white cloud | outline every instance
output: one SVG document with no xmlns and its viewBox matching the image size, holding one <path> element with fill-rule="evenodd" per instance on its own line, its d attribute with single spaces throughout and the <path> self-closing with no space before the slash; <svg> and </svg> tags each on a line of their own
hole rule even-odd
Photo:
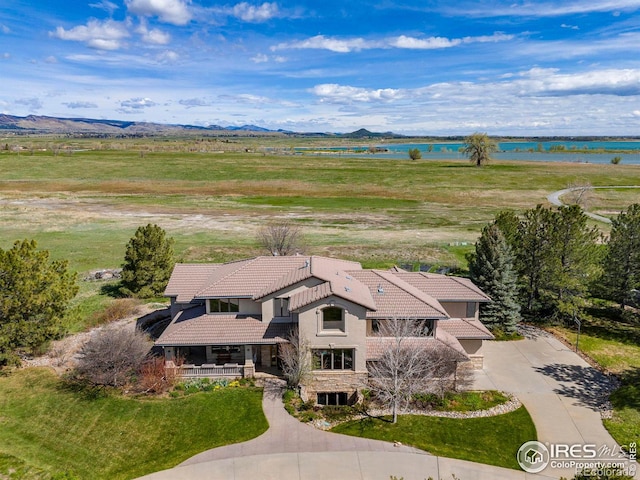
<svg viewBox="0 0 640 480">
<path fill-rule="evenodd" d="M 94 103 L 90 102 L 82 101 L 78 101 L 74 102 L 65 102 L 62 104 L 66 106 L 70 109 L 79 109 L 94 108 L 98 108 L 98 105 Z"/>
<path fill-rule="evenodd" d="M 385 48 L 392 48 L 425 50 L 449 48 L 463 44 L 478 43 L 500 42 L 513 39 L 515 35 L 508 35 L 497 31 L 494 35 L 450 39 L 445 37 L 434 37 L 420 38 L 403 35 L 380 40 L 367 40 L 360 37 L 349 39 L 339 39 L 320 35 L 296 42 L 282 43 L 271 47 L 272 51 L 287 49 L 323 49 L 341 53 L 346 53 L 368 49 Z"/>
<path fill-rule="evenodd" d="M 143 21 L 140 25 L 136 30 L 142 37 L 143 42 L 149 44 L 161 45 L 165 45 L 169 43 L 171 39 L 171 35 L 161 30 L 156 28 L 149 30 L 147 27 L 146 22 Z"/>
<path fill-rule="evenodd" d="M 34 98 L 23 98 L 15 100 L 15 104 L 20 105 L 26 106 L 29 111 L 34 111 L 42 109 L 43 105 L 42 101 L 38 98 L 32 97 Z"/>
<path fill-rule="evenodd" d="M 190 98 L 188 99 L 182 99 L 178 101 L 179 104 L 184 106 L 188 108 L 199 107 L 211 106 L 213 104 L 212 103 L 204 98 Z"/>
<path fill-rule="evenodd" d="M 449 13 L 463 16 L 482 17 L 524 16 L 529 17 L 550 17 L 566 15 L 576 15 L 595 12 L 610 12 L 614 14 L 624 11 L 634 11 L 640 9 L 640 0 L 577 0 L 561 2 L 550 2 L 510 1 L 504 2 L 496 2 L 492 4 L 473 2 L 450 3 L 444 10 Z"/>
<path fill-rule="evenodd" d="M 62 27 L 57 27 L 54 33 L 49 31 L 50 35 L 65 40 L 78 41 L 86 43 L 88 47 L 104 50 L 117 50 L 123 46 L 122 40 L 130 36 L 125 24 L 110 19 L 103 22 L 95 19 L 90 19 L 87 24 L 74 27 L 70 30 L 66 30 Z"/>
<path fill-rule="evenodd" d="M 569 29 L 574 30 L 579 30 L 579 27 L 575 25 L 571 25 L 563 23 L 562 25 L 561 23 L 561 28 Z"/>
<path fill-rule="evenodd" d="M 403 35 L 389 41 L 389 45 L 397 48 L 410 49 L 437 49 L 453 47 L 462 43 L 462 40 L 458 39 L 451 40 L 443 37 L 432 37 L 424 39 L 420 39 Z"/>
<path fill-rule="evenodd" d="M 382 46 L 379 42 L 374 42 L 368 41 L 362 38 L 355 38 L 343 40 L 335 38 L 327 37 L 323 35 L 318 35 L 301 41 L 296 42 L 282 43 L 271 47 L 272 51 L 287 49 L 323 49 L 341 53 L 347 53 L 353 51 L 358 51 L 364 49 L 378 48 Z"/>
<path fill-rule="evenodd" d="M 176 52 L 171 50 L 167 50 L 157 55 L 157 60 L 162 63 L 171 63 L 176 62 L 179 58 L 179 54 Z"/>
<path fill-rule="evenodd" d="M 9 59 L 11 56 L 8 52 L 4 52 L 0 57 L 0 58 L 5 59 Z"/>
<path fill-rule="evenodd" d="M 50 64 L 54 64 L 58 63 L 58 61 L 56 57 L 52 55 L 45 58 L 45 62 Z"/>
<path fill-rule="evenodd" d="M 265 2 L 261 5 L 257 6 L 251 5 L 246 2 L 237 3 L 233 8 L 233 15 L 238 18 L 246 22 L 257 23 L 264 22 L 278 15 L 278 6 L 274 1 L 273 3 Z"/>
<path fill-rule="evenodd" d="M 408 90 L 384 88 L 386 89 L 368 89 L 350 86 L 343 86 L 336 84 L 320 84 L 312 88 L 311 92 L 322 99 L 323 102 L 336 103 L 370 102 L 389 102 L 403 98 Z"/>
<path fill-rule="evenodd" d="M 4 34 L 9 34 L 11 31 L 9 27 L 3 24 L 0 24 L 0 32 L 2 32 Z"/>
<path fill-rule="evenodd" d="M 141 110 L 149 107 L 153 107 L 158 105 L 150 99 L 146 98 L 137 97 L 120 102 L 120 106 L 125 109 L 137 110 Z"/>
<path fill-rule="evenodd" d="M 162 22 L 178 25 L 184 25 L 188 23 L 192 17 L 187 1 L 179 0 L 125 0 L 128 9 L 131 13 L 142 16 L 157 16 Z"/>
<path fill-rule="evenodd" d="M 255 63 L 265 63 L 269 61 L 269 57 L 267 55 L 263 54 L 258 54 L 251 58 L 251 60 Z"/>
<path fill-rule="evenodd" d="M 108 0 L 101 0 L 100 2 L 94 3 L 89 4 L 90 7 L 100 9 L 105 11 L 111 15 L 119 8 L 118 5 Z"/>
</svg>

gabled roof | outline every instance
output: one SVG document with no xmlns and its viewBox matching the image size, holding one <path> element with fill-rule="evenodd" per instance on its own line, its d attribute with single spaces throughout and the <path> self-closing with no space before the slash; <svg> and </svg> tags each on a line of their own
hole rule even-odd
<svg viewBox="0 0 640 480">
<path fill-rule="evenodd" d="M 196 307 L 179 312 L 155 344 L 161 346 L 230 345 L 284 343 L 292 325 L 291 323 L 263 322 L 256 316 L 249 316 L 228 314 L 206 314 L 204 307 Z"/>
<path fill-rule="evenodd" d="M 453 318 L 440 321 L 437 327 L 438 331 L 443 330 L 458 339 L 479 339 L 488 340 L 495 339 L 493 335 L 479 320 L 473 319 L 463 319 Z"/>
<path fill-rule="evenodd" d="M 363 284 L 344 272 L 337 271 L 333 276 L 329 275 L 328 280 L 321 284 L 301 291 L 291 296 L 289 300 L 289 310 L 295 311 L 315 302 L 329 297 L 333 295 L 364 307 L 370 311 L 376 311 L 376 305 L 368 288 Z"/>
<path fill-rule="evenodd" d="M 391 270 L 391 274 L 401 279 L 422 291 L 432 296 L 441 302 L 465 302 L 469 301 L 480 302 L 491 302 L 490 297 L 480 290 L 471 280 L 465 278 L 422 272 L 406 272 L 396 268 Z"/>
<path fill-rule="evenodd" d="M 324 257 L 316 256 L 305 257 L 305 263 L 300 267 L 291 270 L 281 277 L 272 282 L 261 291 L 255 294 L 253 299 L 260 299 L 296 284 L 310 278 L 315 278 L 325 281 L 331 281 L 335 273 L 339 274 L 345 270 L 349 270 L 362 269 L 359 263 Z"/>
<path fill-rule="evenodd" d="M 376 312 L 367 312 L 367 318 L 412 318 L 429 319 L 448 318 L 448 315 L 438 300 L 399 278 L 390 272 L 378 270 L 360 270 L 347 272 L 350 275 L 367 286 L 376 305 Z"/>
</svg>

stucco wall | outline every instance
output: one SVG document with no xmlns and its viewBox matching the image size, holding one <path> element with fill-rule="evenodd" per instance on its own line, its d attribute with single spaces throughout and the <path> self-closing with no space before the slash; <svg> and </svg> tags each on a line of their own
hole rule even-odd
<svg viewBox="0 0 640 480">
<path fill-rule="evenodd" d="M 467 317 L 467 302 L 440 302 L 443 307 L 451 318 L 478 318 L 478 302 L 470 302 L 473 304 L 474 312 L 473 317 Z"/>
</svg>

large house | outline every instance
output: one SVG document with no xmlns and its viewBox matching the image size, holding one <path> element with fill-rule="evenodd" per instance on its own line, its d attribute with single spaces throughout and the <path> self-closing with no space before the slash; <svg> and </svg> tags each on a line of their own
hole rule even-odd
<svg viewBox="0 0 640 480">
<path fill-rule="evenodd" d="M 461 360 L 470 362 L 476 368 L 482 368 L 482 342 L 493 337 L 478 319 L 479 304 L 491 300 L 468 279 L 421 272 L 408 272 L 398 268 L 387 270 L 364 270 L 359 263 L 317 256 L 262 256 L 223 264 L 176 264 L 165 293 L 171 300 L 172 321 L 156 342 L 164 351 L 166 363 L 170 368 L 179 362 L 184 376 L 254 376 L 257 371 L 278 372 L 279 346 L 286 342 L 292 328 L 297 327 L 300 336 L 309 347 L 313 369 L 305 387 L 305 395 L 321 404 L 340 404 L 348 402 L 367 376 L 367 361 L 375 361 L 384 341 L 379 332 L 381 323 L 393 319 L 419 319 L 427 326 L 421 339 L 429 348 L 450 350 Z"/>
</svg>

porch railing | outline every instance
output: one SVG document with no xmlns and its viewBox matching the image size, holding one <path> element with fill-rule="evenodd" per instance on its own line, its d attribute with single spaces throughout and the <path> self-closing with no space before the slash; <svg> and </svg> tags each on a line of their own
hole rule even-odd
<svg viewBox="0 0 640 480">
<path fill-rule="evenodd" d="M 207 364 L 200 365 L 184 364 L 180 366 L 176 366 L 173 362 L 166 362 L 166 368 L 175 370 L 176 375 L 187 378 L 210 377 L 244 377 L 244 366 L 237 364 L 225 364 L 223 365 Z"/>
</svg>

